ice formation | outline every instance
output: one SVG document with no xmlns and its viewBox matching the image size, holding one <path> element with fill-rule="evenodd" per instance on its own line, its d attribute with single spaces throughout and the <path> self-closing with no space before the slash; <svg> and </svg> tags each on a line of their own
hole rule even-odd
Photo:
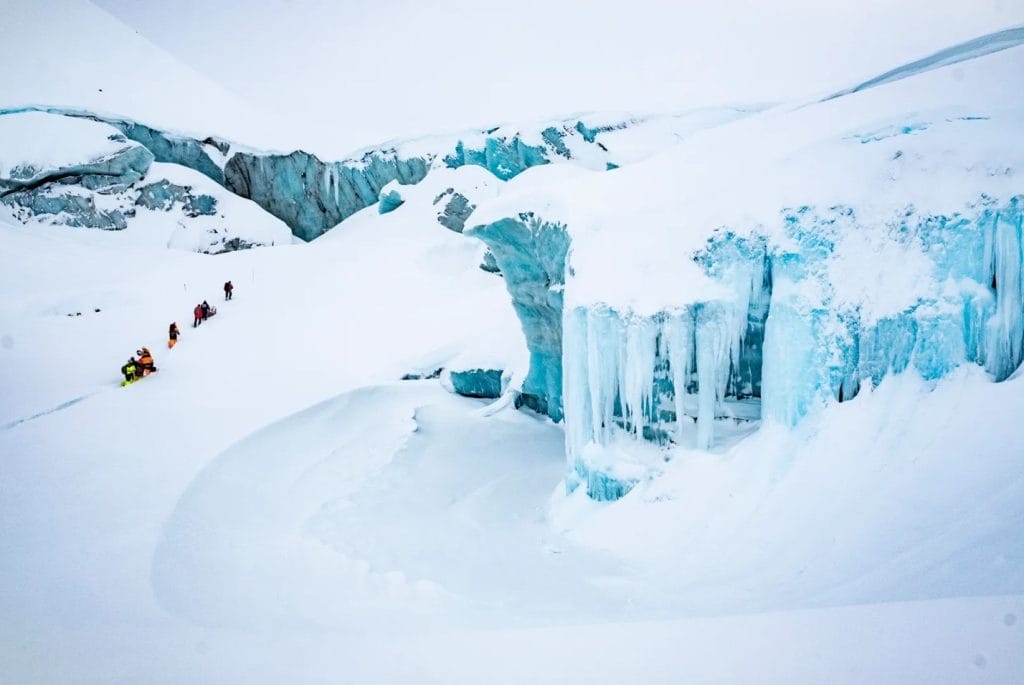
<svg viewBox="0 0 1024 685">
<path fill-rule="evenodd" d="M 504 389 L 503 370 L 488 368 L 469 368 L 457 370 L 446 370 L 442 376 L 442 384 L 452 392 L 466 397 L 492 399 L 500 397 Z"/>
<path fill-rule="evenodd" d="M 654 472 L 676 449 L 722 450 L 741 422 L 759 421 L 794 428 L 828 403 L 847 401 L 891 375 L 910 371 L 933 383 L 965 364 L 980 365 L 996 383 L 1010 377 L 1024 360 L 1024 191 L 1016 176 L 1024 164 L 1024 110 L 1018 92 L 1005 89 L 1021 72 L 1020 30 L 972 42 L 892 72 L 881 82 L 808 105 L 783 108 L 715 130 L 663 156 L 621 171 L 547 187 L 486 206 L 477 219 L 488 222 L 469 231 L 485 240 L 503 272 L 532 351 L 530 381 L 523 393 L 544 398 L 529 405 L 565 422 L 569 491 L 583 485 L 592 499 L 617 499 Z M 744 170 L 729 161 L 743 158 Z"/>
<path fill-rule="evenodd" d="M 137 226 L 140 239 L 181 249 L 210 253 L 221 253 L 255 246 L 290 243 L 292 239 L 288 227 L 253 204 L 230 193 L 201 173 L 185 166 L 154 161 L 154 154 L 144 145 L 123 135 L 117 127 L 85 117 L 73 117 L 30 111 L 0 115 L 0 205 L 20 222 L 119 231 Z"/>
<path fill-rule="evenodd" d="M 367 206 L 377 203 L 388 184 L 414 185 L 436 170 L 479 166 L 501 180 L 508 180 L 535 166 L 568 161 L 588 168 L 606 170 L 655 154 L 698 130 L 727 123 L 758 111 L 758 107 L 725 107 L 704 109 L 677 115 L 640 118 L 625 114 L 593 114 L 552 122 L 511 126 L 391 143 L 362 150 L 340 161 L 322 161 L 317 155 L 301 150 L 283 154 L 253 150 L 214 136 L 193 136 L 160 130 L 135 121 L 73 109 L 53 107 L 0 108 L 0 115 L 28 112 L 43 112 L 99 122 L 117 128 L 126 139 L 137 142 L 151 153 L 156 161 L 176 164 L 196 170 L 241 197 L 252 200 L 289 226 L 295 236 L 310 241 Z M 444 225 L 460 232 L 470 211 L 468 203 L 453 196 L 445 207 Z"/>
<path fill-rule="evenodd" d="M 481 238 L 489 247 L 497 268 L 503 275 L 525 335 L 530 354 L 529 373 L 522 383 L 517 402 L 559 421 L 562 417 L 562 322 L 566 256 L 570 240 L 564 226 L 548 222 L 530 213 L 525 213 L 519 216 L 473 227 L 466 233 Z"/>
</svg>

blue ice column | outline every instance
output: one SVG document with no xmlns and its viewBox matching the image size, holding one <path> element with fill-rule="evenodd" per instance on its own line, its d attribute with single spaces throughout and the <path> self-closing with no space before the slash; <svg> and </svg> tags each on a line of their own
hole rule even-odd
<svg viewBox="0 0 1024 685">
<path fill-rule="evenodd" d="M 530 367 L 517 402 L 560 422 L 563 416 L 562 391 L 562 324 L 563 294 L 569 237 L 564 225 L 548 222 L 529 212 L 517 216 L 470 228 L 465 233 L 479 238 L 487 244 L 502 275 L 524 332 L 530 354 Z"/>
</svg>

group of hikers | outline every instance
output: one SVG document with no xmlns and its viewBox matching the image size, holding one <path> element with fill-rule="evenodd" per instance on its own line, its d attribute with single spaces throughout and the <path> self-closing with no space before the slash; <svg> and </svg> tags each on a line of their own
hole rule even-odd
<svg viewBox="0 0 1024 685">
<path fill-rule="evenodd" d="M 124 379 L 121 386 L 126 386 L 157 371 L 152 354 L 147 347 L 143 346 L 120 368 Z M 216 308 L 211 306 L 205 300 L 194 308 L 194 320 L 193 327 L 198 327 L 203 321 L 216 314 Z M 176 322 L 172 322 L 169 327 L 168 334 L 168 348 L 171 349 L 175 346 L 180 335 L 180 330 Z M 230 280 L 223 285 L 225 300 L 232 300 L 233 285 Z"/>
<path fill-rule="evenodd" d="M 197 304 L 193 310 L 194 316 L 193 328 L 197 327 L 211 316 L 216 314 L 216 308 L 210 306 L 205 299 L 201 304 Z"/>
<path fill-rule="evenodd" d="M 121 386 L 127 385 L 138 379 L 157 371 L 152 355 L 147 347 L 144 346 L 135 352 L 139 359 L 134 356 L 130 358 L 126 364 L 122 366 L 121 371 L 125 378 Z"/>
</svg>

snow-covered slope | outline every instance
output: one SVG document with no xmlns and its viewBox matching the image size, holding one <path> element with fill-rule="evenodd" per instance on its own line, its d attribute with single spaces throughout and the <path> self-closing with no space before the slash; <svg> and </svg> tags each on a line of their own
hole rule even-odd
<svg viewBox="0 0 1024 685">
<path fill-rule="evenodd" d="M 72 108 L 125 117 L 176 130 L 224 134 L 267 147 L 287 144 L 280 134 L 288 129 L 149 42 L 133 29 L 87 0 L 45 0 L 41 3 L 5 1 L 3 5 L 4 22 L 0 23 L 0 40 L 17 58 L 20 68 L 9 70 L 0 86 L 0 108 L 34 105 Z"/>
</svg>

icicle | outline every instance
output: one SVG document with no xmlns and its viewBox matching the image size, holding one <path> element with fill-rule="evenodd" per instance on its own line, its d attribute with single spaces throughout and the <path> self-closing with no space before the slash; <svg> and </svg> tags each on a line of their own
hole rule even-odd
<svg viewBox="0 0 1024 685">
<path fill-rule="evenodd" d="M 608 443 L 613 424 L 618 374 L 618 343 L 616 327 L 611 319 L 611 312 L 606 308 L 587 310 L 587 367 L 593 430 L 593 440 L 602 445 Z"/>
<path fill-rule="evenodd" d="M 697 445 L 703 449 L 709 449 L 713 440 L 715 417 L 728 382 L 735 325 L 733 308 L 731 304 L 715 302 L 702 304 L 698 307 L 696 321 L 696 359 L 698 383 L 698 426 Z"/>
<path fill-rule="evenodd" d="M 1022 241 L 1022 216 L 1014 200 L 1009 208 L 997 214 L 993 221 L 992 252 L 992 274 L 996 298 L 995 312 L 990 320 L 986 331 L 987 351 L 987 367 L 998 382 L 1009 377 L 1020 364 L 1024 355 L 1024 283 Z"/>
<path fill-rule="evenodd" d="M 567 454 L 571 461 L 580 454 L 585 446 L 594 440 L 593 412 L 591 406 L 591 395 L 588 377 L 588 346 L 587 311 L 582 308 L 574 308 L 563 315 L 563 397 L 565 410 L 566 442 Z"/>
<path fill-rule="evenodd" d="M 653 394 L 653 380 L 656 357 L 656 343 L 658 328 L 649 317 L 633 317 L 625 327 L 625 339 L 623 379 L 620 394 L 623 399 L 622 408 L 628 427 L 637 438 L 644 437 L 644 429 L 648 424 L 652 416 L 651 402 Z"/>
<path fill-rule="evenodd" d="M 693 314 L 689 308 L 685 308 L 681 312 L 670 314 L 664 323 L 664 339 L 666 343 L 674 395 L 673 399 L 676 418 L 675 434 L 677 443 L 682 443 L 686 399 L 688 392 L 688 382 L 691 372 L 691 360 L 693 356 L 694 335 Z"/>
</svg>

